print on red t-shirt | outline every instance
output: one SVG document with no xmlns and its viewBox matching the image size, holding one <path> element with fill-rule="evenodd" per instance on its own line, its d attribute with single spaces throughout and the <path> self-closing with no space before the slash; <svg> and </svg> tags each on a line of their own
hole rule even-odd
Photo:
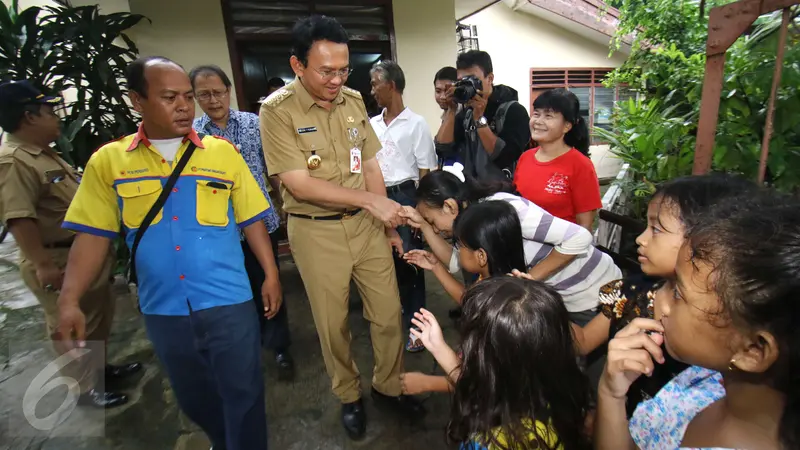
<svg viewBox="0 0 800 450">
<path fill-rule="evenodd" d="M 545 191 L 550 194 L 559 195 L 567 194 L 569 185 L 569 176 L 556 172 L 550 178 L 547 182 L 545 187 Z"/>
<path fill-rule="evenodd" d="M 572 149 L 566 153 L 548 162 L 539 162 L 534 155 L 540 149 L 536 148 L 524 152 L 518 162 L 514 178 L 515 186 L 520 195 L 536 204 L 555 216 L 575 223 L 577 214 L 598 209 L 602 207 L 597 176 L 592 161 L 576 149 Z"/>
</svg>

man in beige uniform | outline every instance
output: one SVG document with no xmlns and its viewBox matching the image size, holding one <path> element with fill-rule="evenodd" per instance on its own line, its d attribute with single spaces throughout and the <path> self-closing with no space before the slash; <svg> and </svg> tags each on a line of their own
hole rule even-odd
<svg viewBox="0 0 800 450">
<path fill-rule="evenodd" d="M 53 108 L 61 102 L 61 98 L 45 96 L 26 81 L 0 84 L 0 126 L 6 133 L 0 149 L 0 218 L 8 227 L 22 253 L 20 268 L 23 280 L 44 309 L 48 334 L 56 341 L 59 316 L 57 300 L 69 251 L 74 237 L 72 232 L 61 228 L 66 212 L 78 187 L 78 179 L 72 167 L 51 149 L 50 144 L 60 135 L 60 121 Z M 123 394 L 105 391 L 101 386 L 102 375 L 108 383 L 141 370 L 141 365 L 137 363 L 120 366 L 103 366 L 104 349 L 94 348 L 83 357 L 64 366 L 62 374 L 77 381 L 80 388 L 79 404 L 107 408 L 124 405 L 128 398 Z M 90 290 L 81 300 L 81 308 L 86 315 L 86 335 L 88 341 L 103 343 L 107 340 L 113 319 L 114 305 L 109 282 L 114 256 L 110 254 L 103 271 Z"/>
<path fill-rule="evenodd" d="M 342 422 L 349 436 L 356 439 L 365 435 L 366 419 L 361 401 L 360 375 L 350 352 L 351 337 L 347 322 L 350 280 L 354 280 L 364 302 L 364 315 L 371 323 L 371 334 L 375 361 L 372 396 L 378 406 L 388 406 L 401 413 L 418 416 L 424 411 L 414 399 L 402 395 L 399 377 L 402 371 L 403 335 L 401 331 L 400 301 L 390 246 L 402 251 L 402 243 L 394 228 L 403 221 L 397 216 L 402 206 L 387 198 L 382 175 L 375 156 L 382 146 L 369 123 L 361 94 L 343 86 L 350 72 L 347 33 L 335 19 L 321 16 L 299 20 L 293 30 L 293 48 L 290 63 L 298 78 L 266 99 L 260 111 L 263 146 L 271 175 L 280 176 L 285 211 L 289 214 L 288 234 L 293 256 L 305 284 L 319 336 L 327 371 L 332 380 L 333 391 L 342 402 Z"/>
</svg>

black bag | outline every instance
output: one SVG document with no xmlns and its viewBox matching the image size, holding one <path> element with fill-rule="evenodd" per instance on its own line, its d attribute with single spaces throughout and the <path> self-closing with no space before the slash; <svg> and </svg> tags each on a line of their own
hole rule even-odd
<svg viewBox="0 0 800 450">
<path fill-rule="evenodd" d="M 493 180 L 512 181 L 516 167 L 516 161 L 505 167 L 500 167 L 496 165 L 492 158 L 484 148 L 482 142 L 479 137 L 472 109 L 467 109 L 463 120 L 466 137 L 462 144 L 460 149 L 455 149 L 461 153 L 464 170 L 464 174 L 480 180 Z M 490 122 L 493 134 L 499 136 L 502 132 L 510 106 L 518 102 L 512 100 L 500 104 Z"/>
<path fill-rule="evenodd" d="M 138 285 L 135 260 L 138 247 L 143 235 L 164 205 L 179 177 L 183 171 L 196 148 L 194 143 L 190 142 L 187 148 L 174 168 L 161 193 L 144 218 L 135 235 L 130 254 L 130 258 L 128 263 L 127 274 L 128 283 Z M 200 135 L 201 140 L 203 135 Z"/>
</svg>

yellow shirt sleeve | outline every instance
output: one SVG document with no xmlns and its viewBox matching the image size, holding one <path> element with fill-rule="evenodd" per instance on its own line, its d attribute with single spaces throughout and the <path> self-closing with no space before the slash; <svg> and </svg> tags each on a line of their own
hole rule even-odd
<svg viewBox="0 0 800 450">
<path fill-rule="evenodd" d="M 231 197 L 236 223 L 242 228 L 246 227 L 255 222 L 263 219 L 266 215 L 270 205 L 252 174 L 244 159 L 230 144 L 225 144 L 231 147 L 231 151 L 237 155 L 233 158 L 234 170 L 234 182 L 231 193 Z"/>
<path fill-rule="evenodd" d="M 114 239 L 118 236 L 121 228 L 119 207 L 116 193 L 111 176 L 111 170 L 108 158 L 107 149 L 101 147 L 90 159 L 86 167 L 77 192 L 68 210 L 62 227 L 77 232 L 85 233 Z"/>
<path fill-rule="evenodd" d="M 277 175 L 281 173 L 298 170 L 307 170 L 307 163 L 303 153 L 298 147 L 291 121 L 286 112 L 264 104 L 260 109 L 260 126 L 263 148 L 269 170 L 269 175 Z"/>
</svg>

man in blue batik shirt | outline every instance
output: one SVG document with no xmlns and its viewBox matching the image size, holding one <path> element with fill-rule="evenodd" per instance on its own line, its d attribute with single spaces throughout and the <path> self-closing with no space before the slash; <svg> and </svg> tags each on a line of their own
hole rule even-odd
<svg viewBox="0 0 800 450">
<path fill-rule="evenodd" d="M 231 80 L 218 66 L 208 65 L 194 68 L 189 74 L 196 99 L 205 114 L 194 121 L 193 127 L 197 132 L 223 137 L 231 142 L 238 148 L 265 196 L 269 198 L 268 183 L 273 184 L 273 189 L 277 190 L 278 181 L 268 176 L 259 127 L 259 117 L 254 114 L 230 109 Z M 289 352 L 290 338 L 288 323 L 287 306 L 284 302 L 277 313 L 261 315 L 262 337 L 262 348 L 273 350 L 278 368 L 279 379 L 290 380 L 294 377 L 294 364 Z M 260 290 L 265 278 L 264 272 L 246 240 L 242 239 L 241 243 L 245 259 L 245 266 L 259 311 L 264 311 Z M 270 235 L 277 265 L 280 218 L 271 206 L 264 221 Z"/>
</svg>

